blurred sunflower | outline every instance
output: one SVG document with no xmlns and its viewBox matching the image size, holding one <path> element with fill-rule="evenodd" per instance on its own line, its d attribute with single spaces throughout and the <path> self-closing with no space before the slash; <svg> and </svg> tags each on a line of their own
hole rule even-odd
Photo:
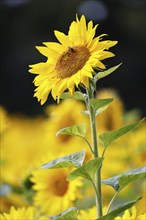
<svg viewBox="0 0 146 220">
<path fill-rule="evenodd" d="M 130 210 L 126 210 L 123 215 L 124 216 L 118 217 L 116 217 L 115 220 L 145 220 L 146 218 L 146 212 L 140 215 L 137 215 L 137 211 L 135 206 L 133 206 Z"/>
<path fill-rule="evenodd" d="M 91 208 L 86 210 L 81 210 L 79 211 L 78 220 L 90 220 L 88 219 L 92 220 L 96 220 L 94 219 L 98 217 L 96 217 L 97 215 L 97 210 L 96 206 L 95 206 Z M 103 210 L 103 214 L 106 210 L 106 209 L 104 206 Z"/>
<path fill-rule="evenodd" d="M 69 173 L 69 169 L 61 169 L 58 171 L 57 169 L 47 170 L 42 169 L 34 170 L 31 180 L 34 183 L 33 188 L 36 192 L 34 197 L 34 201 L 35 205 L 40 207 L 41 211 L 46 213 L 49 215 L 54 215 L 57 213 L 61 212 L 70 207 L 74 204 L 73 203 L 76 199 L 81 197 L 81 195 L 79 191 L 79 187 L 81 187 L 82 183 L 79 179 L 75 181 L 71 182 L 66 182 L 66 178 Z"/>
<path fill-rule="evenodd" d="M 62 100 L 60 104 L 58 105 L 55 104 L 47 107 L 46 109 L 46 113 L 48 117 L 48 120 L 46 120 L 46 128 L 47 132 L 45 138 L 46 139 L 48 139 L 50 150 L 52 152 L 56 154 L 60 153 L 62 152 L 68 154 L 76 152 L 74 151 L 79 151 L 83 149 L 83 147 L 86 151 L 86 157 L 85 159 L 86 161 L 92 158 L 92 155 L 90 150 L 88 146 L 84 141 L 83 139 L 75 136 L 67 135 L 58 135 L 56 138 L 56 134 L 60 129 L 82 123 L 86 125 L 86 136 L 89 140 L 90 136 L 90 127 L 89 123 L 88 116 L 84 114 L 80 114 L 85 110 L 85 105 L 81 102 L 73 100 Z"/>
<path fill-rule="evenodd" d="M 114 130 L 119 128 L 123 126 L 124 124 L 124 105 L 117 92 L 113 89 L 107 88 L 109 89 L 103 89 L 98 91 L 97 94 L 97 98 L 101 99 L 108 98 L 112 98 L 114 99 L 112 103 L 110 104 L 106 110 L 107 111 L 102 112 L 102 114 L 99 114 L 97 118 L 97 124 L 99 132 L 100 133 L 107 131 Z"/>
<path fill-rule="evenodd" d="M 3 134 L 5 132 L 9 126 L 10 122 L 10 120 L 7 112 L 3 106 L 0 106 L 0 131 L 1 139 Z"/>
<path fill-rule="evenodd" d="M 133 206 L 130 210 L 126 210 L 124 213 L 121 217 L 119 216 L 113 219 L 116 220 L 145 220 L 146 218 L 146 213 L 140 214 L 142 215 L 137 215 L 137 211 L 135 206 Z M 91 219 L 89 220 L 95 219 L 96 215 L 96 207 L 92 207 L 94 208 L 90 208 L 89 210 L 82 210 L 80 211 L 78 216 L 78 220 L 84 220 L 82 219 L 86 220 Z M 105 207 L 103 210 L 104 214 L 106 210 L 106 209 Z"/>
<path fill-rule="evenodd" d="M 9 129 L 8 127 L 7 131 L 1 140 L 1 156 L 0 160 L 1 162 L 0 164 L 2 172 L 1 173 L 1 180 L 10 184 L 15 185 L 15 186 L 20 185 L 20 183 L 30 172 L 32 168 L 36 167 L 36 166 L 38 162 L 41 157 L 42 156 L 48 152 L 48 144 L 47 142 L 48 140 L 44 142 L 43 136 L 42 136 L 45 131 L 44 124 L 44 120 L 41 118 L 32 119 L 25 117 L 15 116 L 11 117 L 9 116 L 10 120 Z M 35 132 L 36 137 L 34 139 L 33 136 Z M 16 157 L 16 153 L 17 151 L 17 155 Z M 31 159 L 31 163 L 30 165 L 30 161 Z M 39 123 L 39 128 L 38 126 Z M 41 134 L 40 132 L 41 129 Z M 37 152 L 36 150 L 37 147 Z M 15 159 L 15 164 L 14 162 Z"/>
<path fill-rule="evenodd" d="M 87 219 L 94 220 L 96 217 L 97 213 L 97 209 L 95 206 L 87 210 L 80 210 L 78 217 L 78 220 L 84 220 L 82 219 L 87 220 Z"/>
<path fill-rule="evenodd" d="M 50 92 L 52 90 L 52 95 L 55 100 L 60 98 L 61 95 L 67 88 L 72 96 L 73 96 L 75 84 L 77 88 L 80 83 L 86 87 L 88 87 L 89 80 L 92 76 L 95 68 L 105 69 L 105 65 L 101 61 L 107 58 L 113 57 L 115 55 L 107 50 L 111 47 L 117 44 L 117 41 L 109 41 L 111 40 L 100 41 L 105 34 L 103 34 L 95 38 L 94 38 L 97 25 L 93 28 L 93 23 L 91 20 L 86 26 L 86 20 L 83 15 L 80 20 L 76 16 L 76 21 L 72 22 L 69 29 L 68 35 L 58 31 L 55 31 L 55 35 L 60 43 L 54 43 L 50 42 L 42 43 L 47 47 L 41 46 L 36 47 L 43 55 L 47 57 L 47 61 L 32 65 L 28 66 L 32 69 L 28 71 L 39 75 L 34 78 L 34 83 L 37 87 L 35 91 L 34 97 L 37 97 L 38 101 L 41 101 L 41 105 L 45 103 Z"/>
<path fill-rule="evenodd" d="M 80 112 L 85 110 L 85 105 L 84 107 L 83 103 L 73 100 L 64 100 L 62 101 L 61 101 L 60 105 L 55 105 L 49 106 L 46 108 L 46 112 L 49 117 L 48 124 L 48 132 L 51 138 L 56 139 L 56 141 L 59 141 L 59 144 L 63 145 L 68 142 L 69 145 L 70 140 L 75 138 L 73 136 L 63 135 L 61 135 L 56 138 L 56 133 L 61 129 L 67 127 L 72 126 L 76 124 L 82 123 L 86 123 L 88 122 L 88 118 Z"/>
<path fill-rule="evenodd" d="M 39 217 L 37 213 L 39 211 L 36 211 L 34 207 L 30 207 L 26 208 L 24 207 L 16 209 L 13 207 L 12 206 L 9 213 L 6 213 L 0 214 L 0 219 L 3 220 L 36 220 L 34 219 L 39 220 L 48 220 L 48 218 L 43 216 L 41 217 Z"/>
<path fill-rule="evenodd" d="M 24 207 L 24 206 L 26 207 L 30 204 L 26 201 L 27 200 L 23 198 L 25 197 L 21 195 L 10 191 L 9 193 L 8 191 L 8 194 L 0 195 L 0 213 L 3 212 L 8 212 L 10 210 L 11 206 L 18 207 Z M 1 194 L 3 193 L 2 188 L 1 190 Z M 1 184 L 0 186 L 1 187 Z"/>
</svg>

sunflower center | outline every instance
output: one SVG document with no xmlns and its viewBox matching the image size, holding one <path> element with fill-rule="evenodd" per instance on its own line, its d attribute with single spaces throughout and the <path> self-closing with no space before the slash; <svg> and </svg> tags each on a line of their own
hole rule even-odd
<svg viewBox="0 0 146 220">
<path fill-rule="evenodd" d="M 64 175 L 59 175 L 59 178 L 55 179 L 53 182 L 53 193 L 57 196 L 63 196 L 66 192 L 68 188 L 68 182 L 66 180 L 66 176 Z"/>
<path fill-rule="evenodd" d="M 63 53 L 62 54 L 59 59 L 56 65 L 56 68 L 57 78 L 61 78 L 62 79 L 70 77 L 76 73 L 81 69 L 82 69 L 85 64 L 87 61 L 90 55 L 89 50 L 84 46 L 78 46 L 71 48 L 69 46 L 68 50 Z"/>
</svg>

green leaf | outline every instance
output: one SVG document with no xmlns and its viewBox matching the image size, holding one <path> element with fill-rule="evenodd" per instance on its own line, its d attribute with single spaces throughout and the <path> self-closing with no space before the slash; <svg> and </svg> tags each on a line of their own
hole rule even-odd
<svg viewBox="0 0 146 220">
<path fill-rule="evenodd" d="M 82 164 L 84 160 L 85 156 L 85 150 L 82 150 L 82 151 L 67 155 L 68 156 L 61 157 L 49 162 L 42 165 L 41 168 L 48 169 L 58 168 L 62 168 L 71 166 L 80 167 Z"/>
<path fill-rule="evenodd" d="M 122 63 L 119 64 L 107 70 L 100 72 L 96 75 L 96 80 L 95 78 L 96 81 L 109 75 L 115 71 L 115 70 L 119 68 L 119 67 Z"/>
<path fill-rule="evenodd" d="M 77 220 L 78 210 L 77 208 L 73 207 L 74 208 L 70 208 L 65 211 L 58 214 L 59 215 L 49 217 L 50 219 L 51 220 Z"/>
<path fill-rule="evenodd" d="M 123 173 L 119 175 L 117 175 L 105 180 L 102 180 L 102 183 L 108 185 L 112 186 L 116 191 L 121 191 L 124 187 L 133 182 L 139 179 L 144 177 L 145 175 L 146 177 L 146 166 L 144 166 L 142 167 L 128 171 L 128 172 Z"/>
<path fill-rule="evenodd" d="M 113 100 L 112 98 L 107 98 L 109 99 L 89 99 L 89 102 L 92 107 L 94 110 L 95 111 L 99 110 L 101 108 L 106 106 L 110 104 Z"/>
<path fill-rule="evenodd" d="M 121 213 L 130 208 L 138 201 L 142 198 L 139 198 L 139 199 L 128 202 L 124 204 L 122 204 L 117 208 L 113 210 L 109 213 L 97 219 L 98 220 L 112 220 L 116 217 Z"/>
<path fill-rule="evenodd" d="M 123 127 L 119 129 L 113 131 L 109 131 L 104 133 L 100 135 L 99 134 L 99 138 L 103 143 L 105 147 L 106 147 L 112 143 L 112 142 L 125 134 L 126 134 L 131 131 L 135 129 L 140 125 L 143 120 L 139 121 L 141 122 L 134 123 Z"/>
<path fill-rule="evenodd" d="M 60 130 L 56 133 L 56 137 L 58 135 L 64 134 L 63 135 L 65 134 L 66 135 L 71 135 L 78 136 L 84 138 L 85 138 L 86 131 L 86 127 L 85 124 L 77 124 L 79 125 L 75 125 L 68 127 L 64 128 Z"/>
<path fill-rule="evenodd" d="M 67 176 L 67 180 L 69 181 L 73 181 L 74 180 L 78 177 L 82 177 L 89 180 L 93 180 L 92 179 L 95 173 L 101 165 L 103 160 L 103 158 L 97 158 L 95 159 L 94 159 L 90 161 L 78 168 L 73 171 Z"/>
<path fill-rule="evenodd" d="M 61 99 L 72 99 L 76 100 L 85 101 L 85 99 L 83 93 L 79 92 L 74 92 L 74 94 L 72 97 L 69 92 L 65 92 L 61 95 Z"/>
<path fill-rule="evenodd" d="M 120 191 L 126 186 L 131 183 L 136 181 L 142 178 L 146 177 L 146 173 L 144 172 L 145 173 L 137 174 L 133 174 L 125 176 L 121 176 L 118 182 L 119 182 L 119 189 Z"/>
</svg>

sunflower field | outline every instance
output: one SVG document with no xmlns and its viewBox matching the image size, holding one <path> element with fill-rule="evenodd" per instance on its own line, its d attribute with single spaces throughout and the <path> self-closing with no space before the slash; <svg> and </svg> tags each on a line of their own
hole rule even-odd
<svg viewBox="0 0 146 220">
<path fill-rule="evenodd" d="M 1 169 L 0 192 L 0 220 L 101 220 L 146 220 L 145 168 L 146 152 L 146 138 L 145 133 L 146 125 L 145 121 L 137 110 L 127 111 L 117 91 L 113 89 L 97 89 L 98 80 L 107 76 L 117 69 L 121 64 L 108 69 L 102 61 L 115 55 L 107 49 L 116 45 L 118 41 L 103 40 L 104 34 L 94 38 L 97 25 L 94 28 L 92 20 L 87 24 L 84 16 L 79 20 L 76 15 L 76 21 L 72 22 L 69 29 L 68 35 L 58 31 L 53 32 L 60 43 L 45 42 L 44 45 L 35 47 L 47 58 L 46 62 L 42 62 L 31 65 L 29 72 L 37 75 L 34 80 L 34 84 L 36 87 L 34 95 L 42 105 L 46 102 L 50 93 L 57 103 L 51 104 L 44 108 L 44 112 L 42 115 L 31 117 L 21 114 L 11 114 L 2 106 L 0 107 L 1 121 L 0 131 L 1 139 L 0 163 Z"/>
<path fill-rule="evenodd" d="M 84 111 L 85 107 L 82 102 L 70 100 L 64 100 L 58 105 L 54 104 L 47 107 L 43 115 L 32 119 L 22 115 L 11 115 L 2 106 L 1 109 L 1 170 L 1 192 L 0 196 L 1 200 L 0 207 L 2 212 L 7 213 L 11 209 L 10 214 L 5 215 L 1 215 L 1 219 L 16 219 L 17 214 L 19 219 L 34 219 L 35 217 L 43 215 L 48 216 L 52 216 L 64 210 L 76 205 L 80 209 L 85 211 L 80 211 L 78 219 L 94 219 L 95 209 L 94 193 L 92 188 L 88 182 L 80 179 L 67 183 L 66 178 L 71 168 L 61 168 L 58 172 L 58 169 L 46 170 L 39 168 L 42 164 L 59 157 L 86 149 L 86 156 L 85 160 L 88 161 L 92 156 L 87 146 L 82 139 L 78 137 L 61 135 L 56 137 L 56 134 L 59 129 L 76 124 L 86 122 L 87 130 L 87 136 L 90 130 L 89 124 L 86 115 L 79 113 Z M 146 125 L 144 121 L 139 128 L 114 142 L 107 151 L 101 179 L 105 179 L 133 168 L 144 166 L 146 157 L 145 144 L 145 131 Z M 98 127 L 99 133 L 104 131 L 115 129 L 140 118 L 138 112 L 126 112 L 124 108 L 124 104 L 114 90 L 106 89 L 98 93 L 100 97 L 104 97 L 108 95 L 114 97 L 114 100 L 105 112 L 98 117 Z M 117 202 L 130 198 L 134 199 L 137 194 L 143 197 L 132 210 L 123 215 L 132 216 L 128 219 L 146 219 L 137 216 L 144 214 L 146 200 L 144 191 L 145 179 L 127 187 L 118 197 Z M 115 190 L 104 185 L 102 186 L 104 207 L 106 207 Z M 117 217 L 116 220 L 121 219 L 127 219 L 122 217 Z M 49 219 L 46 217 L 41 217 L 38 219 Z M 18 213 L 15 211 L 18 207 Z"/>
</svg>

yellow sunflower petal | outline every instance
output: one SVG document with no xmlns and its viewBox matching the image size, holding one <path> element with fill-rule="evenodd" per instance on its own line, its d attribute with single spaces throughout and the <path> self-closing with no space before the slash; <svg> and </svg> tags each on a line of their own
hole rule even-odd
<svg viewBox="0 0 146 220">
<path fill-rule="evenodd" d="M 67 36 L 63 33 L 56 30 L 55 29 L 54 33 L 56 37 L 61 44 L 67 48 L 70 44 L 71 43 L 68 37 L 69 36 Z"/>
<path fill-rule="evenodd" d="M 88 88 L 89 86 L 89 78 L 87 76 L 83 76 L 82 79 L 81 83 L 86 87 Z"/>
<path fill-rule="evenodd" d="M 54 84 L 52 88 L 52 97 L 56 100 L 57 97 L 59 97 L 60 99 L 61 93 L 63 93 L 63 92 L 66 88 L 66 86 L 67 80 L 65 79 L 62 80 L 58 79 L 59 80 L 55 83 Z"/>
<path fill-rule="evenodd" d="M 82 36 L 84 36 L 86 33 L 86 28 L 87 30 L 86 26 L 86 23 L 85 16 L 82 16 L 80 20 L 80 24 L 81 28 L 80 31 Z"/>
<path fill-rule="evenodd" d="M 60 55 L 58 52 L 50 48 L 49 49 L 46 47 L 38 47 L 40 46 L 36 47 L 41 53 L 49 58 L 50 59 L 54 59 L 52 60 L 56 59 L 54 60 L 58 59 L 58 58 Z"/>
<path fill-rule="evenodd" d="M 111 52 L 107 51 L 103 51 L 100 57 L 100 60 L 106 59 L 112 57 L 114 57 L 116 55 Z"/>
<path fill-rule="evenodd" d="M 93 27 L 93 22 L 91 20 L 88 24 L 88 27 L 87 28 L 89 33 L 92 29 Z"/>
<path fill-rule="evenodd" d="M 69 90 L 71 96 L 72 95 L 74 94 L 74 82 L 71 78 L 67 83 L 67 86 Z"/>
<path fill-rule="evenodd" d="M 64 52 L 66 48 L 65 46 L 64 48 L 61 44 L 54 42 L 44 42 L 42 43 L 48 47 L 48 48 L 56 51 L 60 53 Z"/>
<path fill-rule="evenodd" d="M 28 66 L 32 69 L 29 69 L 29 72 L 35 74 L 44 74 L 42 73 L 46 72 L 47 69 L 50 69 L 50 67 L 45 64 L 47 63 L 42 62 L 41 63 L 30 65 Z"/>
<path fill-rule="evenodd" d="M 39 50 L 40 53 L 47 57 L 48 57 L 48 48 L 43 46 L 36 46 L 36 49 Z"/>
</svg>

